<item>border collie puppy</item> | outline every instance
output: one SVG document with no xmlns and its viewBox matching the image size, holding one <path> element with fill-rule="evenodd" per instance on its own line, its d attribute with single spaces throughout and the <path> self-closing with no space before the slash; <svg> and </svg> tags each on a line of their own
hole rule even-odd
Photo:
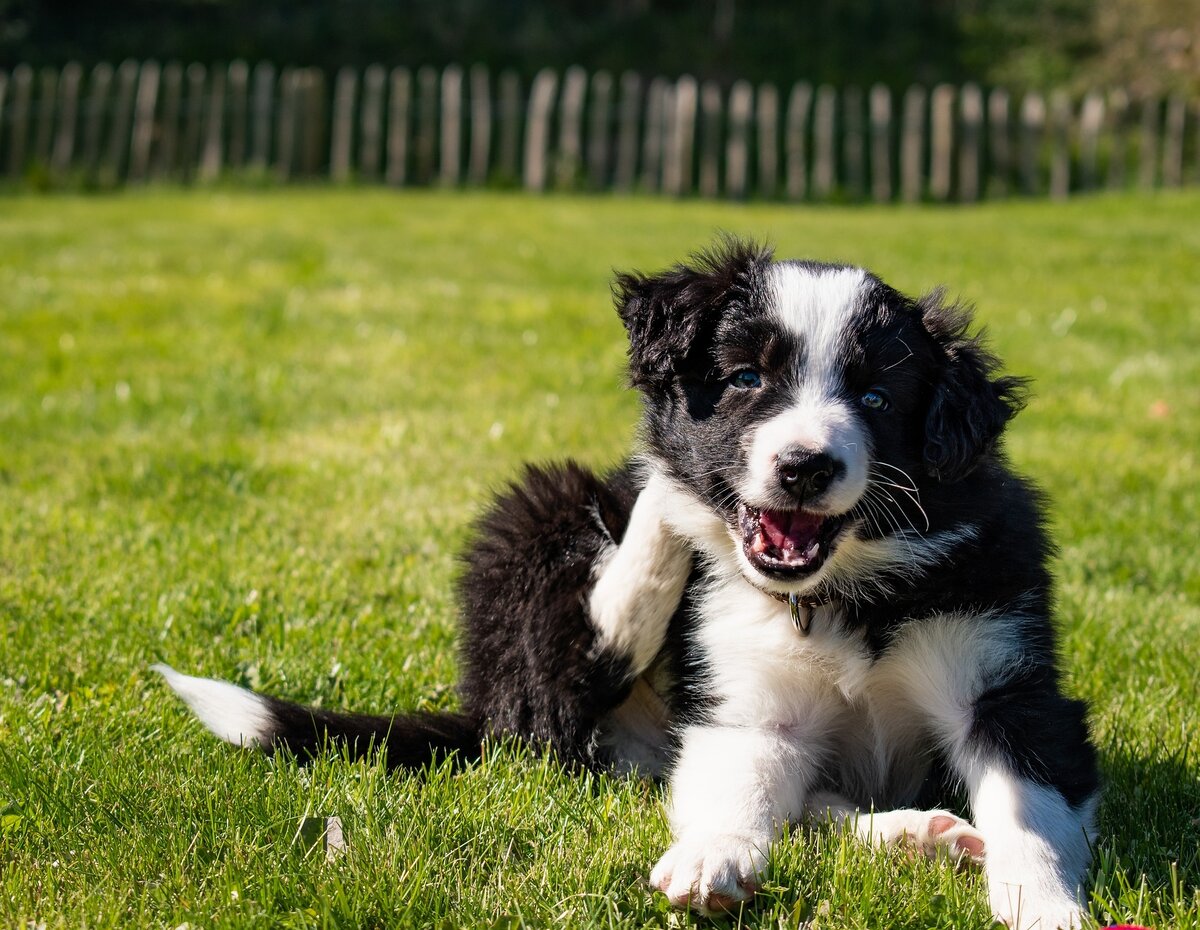
<svg viewBox="0 0 1200 930">
<path fill-rule="evenodd" d="M 169 683 L 213 733 L 232 742 L 311 755 L 333 740 L 361 753 L 378 746 L 392 767 L 415 767 L 447 753 L 469 761 L 490 733 L 515 734 L 572 764 L 666 775 L 674 842 L 653 869 L 650 881 L 675 904 L 713 913 L 750 899 L 783 823 L 808 816 L 833 816 L 868 843 L 903 843 L 984 863 L 994 915 L 1014 928 L 1078 927 L 1098 781 L 1082 704 L 1063 695 L 1056 665 L 1047 541 L 1039 496 L 1007 463 L 996 443 L 1022 401 L 1022 381 L 997 375 L 998 362 L 969 330 L 969 312 L 934 295 L 910 300 L 861 268 L 774 259 L 758 244 L 730 241 L 660 274 L 619 276 L 615 300 L 628 333 L 631 377 L 644 402 L 642 450 L 628 465 L 601 477 L 573 464 L 530 470 L 482 518 L 462 576 L 462 714 L 367 717 L 310 709 L 159 666 Z M 972 822 L 931 805 L 954 785 L 966 789 Z"/>
</svg>

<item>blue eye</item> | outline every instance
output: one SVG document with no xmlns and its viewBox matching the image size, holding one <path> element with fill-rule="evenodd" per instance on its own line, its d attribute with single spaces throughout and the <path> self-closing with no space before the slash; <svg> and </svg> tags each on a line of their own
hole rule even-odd
<svg viewBox="0 0 1200 930">
<path fill-rule="evenodd" d="M 881 391 L 875 390 L 869 390 L 860 397 L 860 403 L 865 407 L 869 409 L 882 411 L 887 409 L 890 405 L 886 396 Z"/>
<path fill-rule="evenodd" d="M 762 383 L 761 377 L 758 372 L 751 369 L 744 369 L 734 373 L 729 379 L 731 384 L 735 387 L 745 389 L 752 389 L 761 387 Z"/>
</svg>

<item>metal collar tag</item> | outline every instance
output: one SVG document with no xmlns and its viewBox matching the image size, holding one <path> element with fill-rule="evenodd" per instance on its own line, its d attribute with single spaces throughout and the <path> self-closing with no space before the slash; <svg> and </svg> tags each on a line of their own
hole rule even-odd
<svg viewBox="0 0 1200 930">
<path fill-rule="evenodd" d="M 793 624 L 800 634 L 807 636 L 811 628 L 814 606 L 810 600 L 802 598 L 797 593 L 792 593 L 787 597 Z"/>
</svg>

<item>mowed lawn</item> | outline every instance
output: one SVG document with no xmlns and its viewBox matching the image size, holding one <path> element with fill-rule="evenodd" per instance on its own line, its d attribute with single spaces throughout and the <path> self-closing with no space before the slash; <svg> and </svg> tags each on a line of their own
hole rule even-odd
<svg viewBox="0 0 1200 930">
<path fill-rule="evenodd" d="M 0 927 L 132 927 L 678 926 L 693 923 L 650 892 L 645 877 L 668 841 L 660 787 L 643 781 L 577 777 L 505 744 L 468 771 L 387 777 L 380 766 L 329 758 L 307 768 L 234 749 L 210 738 L 148 669 L 157 660 L 321 705 L 371 711 L 456 707 L 454 574 L 473 514 L 526 461 L 570 456 L 602 468 L 630 450 L 639 406 L 623 383 L 624 339 L 607 291 L 613 269 L 658 269 L 726 230 L 770 238 L 781 254 L 860 262 L 910 293 L 942 284 L 975 303 L 1009 369 L 1035 378 L 1036 396 L 1009 433 L 1010 455 L 1053 499 L 1064 667 L 1071 692 L 1087 699 L 1107 783 L 1090 893 L 1097 920 L 1200 928 L 1200 197 L 1196 193 L 948 209 L 820 208 L 354 190 L 276 191 L 1 199 L 0 213 Z M 828 830 L 796 831 L 778 847 L 764 893 L 739 919 L 751 927 L 909 928 L 989 926 L 981 877 L 950 866 L 863 850 Z M 329 861 L 300 834 L 304 818 L 340 816 L 349 851 Z"/>
</svg>

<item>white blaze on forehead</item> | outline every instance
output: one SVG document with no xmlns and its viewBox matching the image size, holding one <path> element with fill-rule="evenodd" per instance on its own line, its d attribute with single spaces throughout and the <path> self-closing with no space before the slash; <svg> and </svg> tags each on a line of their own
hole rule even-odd
<svg viewBox="0 0 1200 930">
<path fill-rule="evenodd" d="M 858 414 L 841 395 L 841 373 L 839 361 L 843 339 L 854 317 L 867 272 L 859 268 L 811 269 L 800 265 L 780 264 L 771 267 L 771 309 L 785 330 L 796 335 L 803 349 L 799 385 L 791 406 L 758 426 L 751 435 L 747 485 L 743 489 L 744 497 L 757 503 L 778 499 L 777 457 L 785 451 L 799 449 L 829 453 L 846 467 L 817 504 L 826 512 L 844 512 L 858 502 L 867 485 L 868 439 Z"/>
<path fill-rule="evenodd" d="M 806 361 L 804 384 L 818 389 L 827 388 L 836 376 L 836 366 L 841 340 L 853 317 L 858 304 L 858 297 L 865 283 L 866 273 L 862 268 L 810 269 L 798 264 L 775 264 L 770 268 L 771 309 L 785 328 L 799 337 L 804 348 Z"/>
</svg>

